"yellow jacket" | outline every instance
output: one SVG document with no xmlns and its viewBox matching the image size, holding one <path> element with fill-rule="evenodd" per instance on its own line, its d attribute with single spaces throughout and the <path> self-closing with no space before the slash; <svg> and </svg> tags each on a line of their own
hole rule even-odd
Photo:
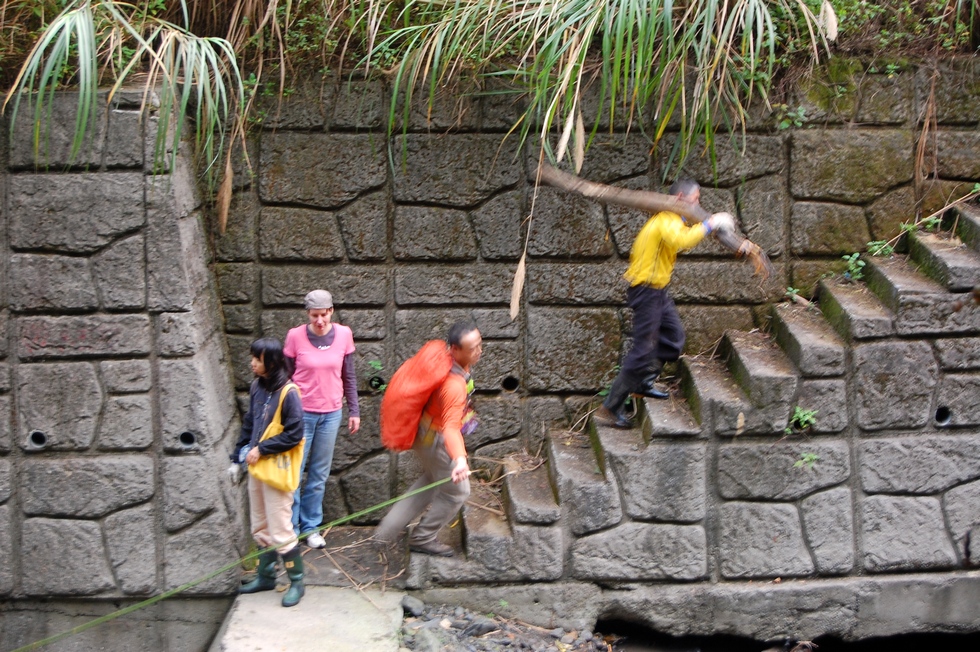
<svg viewBox="0 0 980 652">
<path fill-rule="evenodd" d="M 692 248 L 702 240 L 708 231 L 705 225 L 699 223 L 692 226 L 687 226 L 680 215 L 666 210 L 652 216 L 640 231 L 632 246 L 629 267 L 624 275 L 632 286 L 643 284 L 660 289 L 666 287 L 670 280 L 678 251 Z"/>
</svg>

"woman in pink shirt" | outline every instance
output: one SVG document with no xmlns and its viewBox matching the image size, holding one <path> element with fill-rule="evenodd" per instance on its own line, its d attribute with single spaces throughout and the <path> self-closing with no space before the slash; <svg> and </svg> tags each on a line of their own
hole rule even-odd
<svg viewBox="0 0 980 652">
<path fill-rule="evenodd" d="M 303 465 L 307 476 L 294 495 L 292 518 L 294 530 L 299 535 L 311 533 L 305 540 L 309 547 L 324 548 L 325 541 L 316 529 L 322 522 L 325 484 L 330 472 L 335 442 L 342 416 L 342 402 L 346 398 L 349 413 L 348 428 L 351 434 L 358 432 L 360 421 L 353 354 L 355 349 L 351 329 L 344 325 L 330 323 L 334 310 L 331 294 L 324 290 L 314 290 L 306 295 L 304 302 L 310 323 L 288 330 L 283 351 L 293 368 L 292 379 L 300 388 L 304 419 L 305 448 Z"/>
</svg>

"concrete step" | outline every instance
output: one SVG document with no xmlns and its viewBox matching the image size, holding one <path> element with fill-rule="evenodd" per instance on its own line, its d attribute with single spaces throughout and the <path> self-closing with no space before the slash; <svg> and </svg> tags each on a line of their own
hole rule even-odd
<svg viewBox="0 0 980 652">
<path fill-rule="evenodd" d="M 786 355 L 768 335 L 759 331 L 747 332 L 729 330 L 723 335 L 721 351 L 727 362 L 728 368 L 753 405 L 758 408 L 769 408 L 782 404 L 789 410 L 796 397 L 799 383 L 799 373 Z"/>
<path fill-rule="evenodd" d="M 647 397 L 644 401 L 647 417 L 644 421 L 642 430 L 644 439 L 648 442 L 661 438 L 686 437 L 701 437 L 704 432 L 701 426 L 695 418 L 688 402 L 681 394 L 672 392 L 670 398 L 666 400 L 651 399 Z"/>
<path fill-rule="evenodd" d="M 614 475 L 604 472 L 594 451 L 589 435 L 558 430 L 554 430 L 548 434 L 549 468 L 551 484 L 557 488 L 563 519 L 573 534 L 579 535 L 611 526 L 622 521 L 622 509 L 619 497 L 619 489 Z"/>
<path fill-rule="evenodd" d="M 961 240 L 975 251 L 980 252 L 980 206 L 974 203 L 970 202 L 957 205 L 953 210 L 956 227 L 955 228 L 956 233 Z"/>
<path fill-rule="evenodd" d="M 973 289 L 975 285 L 980 285 L 980 254 L 967 246 L 959 238 L 938 234 L 919 232 L 912 237 L 910 243 L 910 256 L 919 266 L 920 270 L 952 292 L 961 292 Z"/>
<path fill-rule="evenodd" d="M 633 432 L 607 428 L 596 428 L 608 473 L 614 473 L 622 487 L 625 510 L 630 518 L 651 521 L 681 522 L 690 523 L 704 519 L 706 498 L 706 446 L 705 442 L 677 441 L 657 441 L 649 445 Z"/>
<path fill-rule="evenodd" d="M 836 279 L 825 279 L 820 281 L 818 292 L 820 309 L 827 320 L 842 338 L 847 341 L 862 340 L 890 337 L 895 333 L 894 316 L 870 290 L 862 283 L 843 283 Z"/>
<path fill-rule="evenodd" d="M 845 345 L 828 321 L 815 309 L 788 303 L 774 305 L 772 311 L 773 333 L 777 342 L 804 376 L 809 377 L 828 377 L 842 375 L 845 370 Z"/>
<path fill-rule="evenodd" d="M 745 434 L 781 435 L 788 422 L 790 409 L 784 403 L 761 409 L 754 407 L 720 359 L 685 357 L 681 358 L 680 367 L 682 386 L 690 404 L 692 413 L 705 431 L 724 436 L 734 436 Z"/>
<path fill-rule="evenodd" d="M 554 490 L 549 480 L 547 466 L 543 464 L 531 471 L 519 471 L 504 478 L 504 489 L 503 494 L 508 515 L 516 523 L 543 525 L 554 523 L 560 518 L 560 509 L 556 501 Z"/>
<path fill-rule="evenodd" d="M 950 293 L 942 286 L 922 273 L 904 256 L 895 255 L 887 258 L 869 258 L 866 268 L 868 286 L 894 314 L 895 332 L 899 335 L 946 335 L 980 330 L 980 311 L 972 306 L 961 310 L 957 310 L 957 302 L 963 298 L 963 293 Z"/>
</svg>

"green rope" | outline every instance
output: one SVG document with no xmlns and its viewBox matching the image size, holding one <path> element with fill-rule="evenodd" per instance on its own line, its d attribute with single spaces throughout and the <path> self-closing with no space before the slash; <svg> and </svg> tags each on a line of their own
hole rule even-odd
<svg viewBox="0 0 980 652">
<path fill-rule="evenodd" d="M 25 652 L 34 650 L 77 634 L 117 618 L 139 610 L 176 595 L 239 566 L 244 562 L 256 558 L 262 554 L 276 549 L 279 546 L 270 546 L 253 552 L 197 579 L 140 602 L 105 615 L 63 632 L 16 649 L 11 652 Z M 331 528 L 393 504 L 404 499 L 429 490 L 450 481 L 451 476 L 443 479 L 328 523 L 301 535 L 297 540 L 302 540 L 315 533 Z"/>
</svg>

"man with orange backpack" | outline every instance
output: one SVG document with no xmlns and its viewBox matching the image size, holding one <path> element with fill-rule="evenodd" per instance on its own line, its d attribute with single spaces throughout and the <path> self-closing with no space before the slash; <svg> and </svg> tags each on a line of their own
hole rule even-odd
<svg viewBox="0 0 980 652">
<path fill-rule="evenodd" d="M 453 556 L 453 548 L 438 540 L 438 532 L 453 519 L 470 493 L 468 478 L 470 474 L 463 437 L 475 428 L 476 421 L 471 402 L 474 387 L 470 374 L 471 368 L 482 356 L 482 337 L 474 322 L 458 322 L 450 328 L 447 339 L 448 359 L 445 345 L 439 346 L 439 341 L 430 342 L 394 374 L 387 388 L 381 411 L 382 437 L 390 447 L 399 448 L 403 446 L 390 444 L 391 436 L 385 432 L 413 419 L 395 416 L 394 410 L 406 404 L 398 392 L 405 392 L 401 387 L 425 385 L 425 379 L 413 378 L 423 372 L 436 382 L 421 412 L 412 448 L 423 470 L 409 492 L 446 478 L 453 480 L 397 502 L 376 528 L 374 538 L 383 545 L 390 547 L 411 521 L 428 509 L 411 533 L 408 546 L 412 552 L 442 556 Z M 423 360 L 430 351 L 437 360 L 428 366 Z M 450 369 L 442 381 L 438 382 L 444 371 L 443 363 Z"/>
</svg>

